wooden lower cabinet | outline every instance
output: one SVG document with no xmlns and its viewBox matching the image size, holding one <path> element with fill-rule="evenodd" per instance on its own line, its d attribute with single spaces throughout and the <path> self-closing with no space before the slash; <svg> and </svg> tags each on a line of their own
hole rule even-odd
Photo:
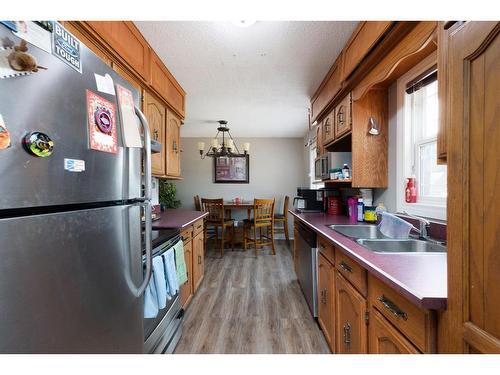
<svg viewBox="0 0 500 375">
<path fill-rule="evenodd" d="M 390 322 L 379 313 L 376 309 L 372 309 L 370 313 L 369 330 L 368 334 L 369 340 L 369 354 L 416 354 L 420 353 L 405 337 L 394 328 Z"/>
<path fill-rule="evenodd" d="M 203 278 L 204 274 L 204 233 L 200 232 L 194 237 L 192 241 L 193 245 L 193 256 L 192 260 L 193 264 L 193 292 L 196 292 Z"/>
<path fill-rule="evenodd" d="M 181 286 L 180 291 L 181 305 L 185 310 L 198 289 L 204 276 L 204 234 L 203 229 L 199 230 L 200 223 L 203 227 L 203 219 L 201 219 L 181 231 L 181 234 L 184 245 L 184 249 L 186 266 L 188 279 L 186 283 Z"/>
<path fill-rule="evenodd" d="M 318 257 L 318 322 L 321 328 L 329 346 L 332 352 L 335 353 L 335 330 L 334 323 L 335 307 L 334 303 L 335 299 L 335 267 L 329 262 L 327 258 L 320 253 Z"/>
<path fill-rule="evenodd" d="M 193 275 L 192 269 L 193 270 L 192 260 L 193 248 L 193 243 L 194 242 L 190 241 L 184 244 L 184 254 L 186 266 L 188 280 L 180 288 L 180 292 L 181 306 L 185 309 L 189 303 L 193 295 L 193 285 L 192 281 Z"/>
<path fill-rule="evenodd" d="M 342 276 L 337 271 L 335 279 L 335 300 L 336 310 L 335 319 L 336 325 L 335 329 L 336 343 L 336 352 L 340 354 L 367 354 L 367 326 L 365 318 L 367 309 L 366 299 Z"/>
</svg>

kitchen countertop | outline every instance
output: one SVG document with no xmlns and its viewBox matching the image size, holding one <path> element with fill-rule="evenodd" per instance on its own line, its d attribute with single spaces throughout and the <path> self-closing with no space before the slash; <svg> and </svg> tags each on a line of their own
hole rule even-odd
<svg viewBox="0 0 500 375">
<path fill-rule="evenodd" d="M 292 215 L 332 242 L 348 256 L 365 268 L 373 275 L 394 289 L 421 308 L 438 310 L 446 308 L 447 298 L 447 253 L 433 253 L 421 254 L 417 253 L 403 254 L 384 254 L 372 252 L 359 244 L 354 240 L 331 229 L 326 225 L 339 224 L 354 224 L 345 216 L 330 215 L 323 213 L 299 213 L 289 209 Z"/>
<path fill-rule="evenodd" d="M 160 229 L 177 228 L 181 229 L 208 215 L 208 213 L 199 211 L 192 210 L 178 209 L 167 209 L 163 212 L 160 212 L 160 219 L 156 220 L 152 222 L 152 229 Z"/>
</svg>

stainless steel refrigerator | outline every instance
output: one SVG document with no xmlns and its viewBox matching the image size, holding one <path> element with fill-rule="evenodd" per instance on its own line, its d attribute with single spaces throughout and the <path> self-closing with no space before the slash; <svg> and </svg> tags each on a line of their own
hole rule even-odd
<svg viewBox="0 0 500 375">
<path fill-rule="evenodd" d="M 0 150 L 0 353 L 143 353 L 143 292 L 151 275 L 151 189 L 150 138 L 146 120 L 136 106 L 137 126 L 141 128 L 144 148 L 124 148 L 120 117 L 116 118 L 118 148 L 116 154 L 93 150 L 89 145 L 86 89 L 109 101 L 117 104 L 116 96 L 97 91 L 95 74 L 111 76 L 114 82 L 133 91 L 135 106 L 140 102 L 139 93 L 84 45 L 80 45 L 81 73 L 50 53 L 28 43 L 28 52 L 35 57 L 39 65 L 48 68 L 26 76 L 0 79 L 0 112 L 6 129 L 10 134 L 11 146 Z M 46 134 L 53 143 L 52 155 L 43 157 L 33 155 L 23 142 L 27 134 Z M 20 39 L 0 24 L 0 43 L 19 45 Z M 85 160 L 85 171 L 68 168 L 68 160 Z M 147 259 L 145 268 L 142 261 L 143 250 Z M 145 240 L 141 240 L 141 233 L 145 228 Z M 141 224 L 141 216 L 145 217 L 145 224 Z"/>
</svg>

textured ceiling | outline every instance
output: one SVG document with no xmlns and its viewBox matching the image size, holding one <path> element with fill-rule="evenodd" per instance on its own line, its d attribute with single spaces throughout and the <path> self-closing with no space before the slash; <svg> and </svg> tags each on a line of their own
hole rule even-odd
<svg viewBox="0 0 500 375">
<path fill-rule="evenodd" d="M 356 26 L 358 22 L 301 22 L 258 22 L 247 28 L 236 27 L 232 22 L 166 21 L 134 22 L 187 93 L 185 124 L 182 131 L 184 137 L 210 137 L 216 134 L 216 120 L 227 119 L 233 137 L 303 137 L 307 129 L 309 100 Z"/>
</svg>

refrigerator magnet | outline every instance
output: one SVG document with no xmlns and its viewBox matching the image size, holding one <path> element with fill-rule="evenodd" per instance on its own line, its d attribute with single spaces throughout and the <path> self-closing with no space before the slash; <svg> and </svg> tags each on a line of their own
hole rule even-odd
<svg viewBox="0 0 500 375">
<path fill-rule="evenodd" d="M 10 135 L 9 131 L 8 131 L 2 116 L 0 113 L 0 150 L 3 150 L 10 147 L 11 143 Z"/>
<path fill-rule="evenodd" d="M 117 140 L 116 117 L 116 113 L 115 104 L 101 97 L 89 90 L 87 90 L 87 113 L 89 144 L 90 148 L 94 150 L 116 154 L 118 149 Z"/>
<path fill-rule="evenodd" d="M 71 67 L 80 73 L 82 73 L 81 50 L 81 44 L 79 40 L 68 31 L 60 24 L 58 22 L 54 22 L 54 30 L 52 34 L 52 54 Z"/>
<path fill-rule="evenodd" d="M 130 90 L 118 84 L 116 86 L 118 104 L 121 121 L 122 130 L 124 146 L 127 147 L 142 148 L 142 143 L 141 136 L 137 120 L 137 116 L 135 114 L 134 101 L 132 93 Z"/>
</svg>

